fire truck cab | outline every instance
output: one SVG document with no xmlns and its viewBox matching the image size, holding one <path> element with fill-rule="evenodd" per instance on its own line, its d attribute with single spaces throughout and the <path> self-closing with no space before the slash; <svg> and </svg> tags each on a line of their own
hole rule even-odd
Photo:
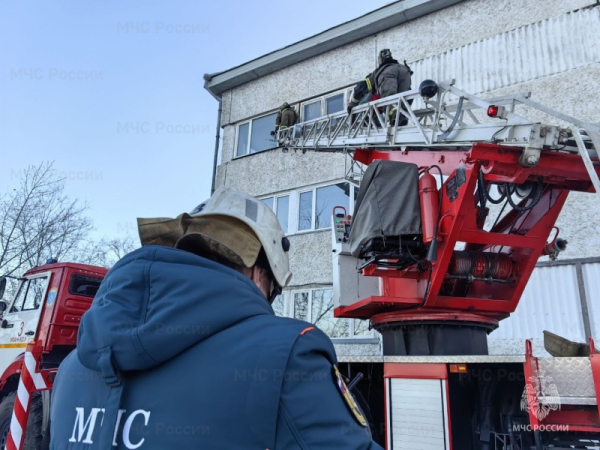
<svg viewBox="0 0 600 450">
<path fill-rule="evenodd" d="M 82 315 L 89 307 L 107 271 L 103 268 L 81 264 L 60 263 L 52 259 L 45 264 L 29 270 L 21 278 L 13 278 L 18 282 L 12 298 L 8 298 L 4 295 L 8 276 L 0 278 L 0 389 L 0 448 L 11 448 L 7 441 L 9 429 L 14 432 L 11 422 L 15 402 L 24 401 L 20 386 L 27 346 L 34 345 L 40 352 L 38 364 L 33 366 L 35 371 L 53 373 L 65 356 L 75 348 L 78 328 Z M 49 390 L 32 395 L 26 437 L 23 448 L 38 448 L 47 435 L 49 404 Z"/>
</svg>

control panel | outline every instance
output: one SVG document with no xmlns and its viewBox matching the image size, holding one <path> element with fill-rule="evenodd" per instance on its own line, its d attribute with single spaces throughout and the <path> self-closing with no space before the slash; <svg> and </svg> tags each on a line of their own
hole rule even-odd
<svg viewBox="0 0 600 450">
<path fill-rule="evenodd" d="M 379 277 L 364 277 L 357 269 L 359 265 L 359 261 L 351 255 L 350 250 L 349 236 L 352 223 L 352 216 L 347 214 L 346 208 L 337 205 L 333 210 L 332 223 L 332 251 L 333 287 L 333 297 L 334 307 L 347 306 L 355 303 L 367 297 L 380 295 Z"/>
<path fill-rule="evenodd" d="M 348 241 L 351 225 L 352 216 L 347 214 L 345 208 L 340 206 L 336 206 L 333 211 L 333 221 L 334 237 L 334 241 L 340 243 L 347 243 Z"/>
</svg>

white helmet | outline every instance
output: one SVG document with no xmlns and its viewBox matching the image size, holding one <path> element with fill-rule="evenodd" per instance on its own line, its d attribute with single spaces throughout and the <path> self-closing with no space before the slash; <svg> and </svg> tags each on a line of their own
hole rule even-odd
<svg viewBox="0 0 600 450">
<path fill-rule="evenodd" d="M 209 199 L 203 202 L 189 214 L 194 218 L 209 217 L 215 224 L 211 232 L 203 231 L 205 237 L 208 233 L 211 239 L 239 256 L 246 266 L 252 266 L 256 260 L 260 246 L 252 245 L 255 238 L 250 231 L 255 234 L 264 250 L 276 282 L 283 288 L 290 282 L 292 274 L 290 270 L 288 253 L 290 246 L 289 240 L 285 235 L 274 212 L 264 203 L 251 196 L 238 192 L 226 187 L 219 187 Z M 243 222 L 249 229 L 240 225 L 238 221 Z M 188 233 L 194 234 L 193 230 L 188 229 Z M 187 237 L 183 236 L 180 241 Z"/>
</svg>

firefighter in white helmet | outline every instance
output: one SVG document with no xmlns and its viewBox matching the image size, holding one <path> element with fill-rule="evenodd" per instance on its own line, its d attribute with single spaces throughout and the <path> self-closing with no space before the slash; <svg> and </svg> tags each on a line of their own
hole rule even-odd
<svg viewBox="0 0 600 450">
<path fill-rule="evenodd" d="M 120 449 L 163 450 L 169 448 L 252 449 L 381 449 L 370 437 L 368 424 L 338 371 L 334 347 L 324 333 L 305 322 L 275 316 L 270 303 L 291 278 L 288 256 L 289 243 L 271 209 L 254 198 L 223 187 L 192 212 L 175 218 L 137 219 L 143 247 L 127 255 L 109 271 L 90 309 L 82 316 L 77 349 L 63 361 L 55 381 L 51 411 L 51 449 Z"/>
</svg>

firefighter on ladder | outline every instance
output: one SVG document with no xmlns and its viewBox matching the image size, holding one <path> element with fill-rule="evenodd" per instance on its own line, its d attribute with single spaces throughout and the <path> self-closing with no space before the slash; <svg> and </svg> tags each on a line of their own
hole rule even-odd
<svg viewBox="0 0 600 450">
<path fill-rule="evenodd" d="M 298 114 L 293 107 L 292 107 L 285 101 L 280 108 L 277 114 L 276 121 L 276 126 L 275 131 L 271 131 L 271 136 L 275 136 L 280 129 L 284 129 L 288 127 L 292 126 L 297 122 L 298 118 Z"/>
<path fill-rule="evenodd" d="M 405 61 L 403 66 L 393 57 L 390 49 L 384 49 L 380 51 L 378 58 L 378 68 L 373 72 L 368 75 L 355 86 L 351 100 L 348 102 L 347 109 L 348 114 L 352 114 L 352 109 L 359 104 L 394 95 L 411 89 L 411 76 L 413 73 Z M 397 111 L 394 107 L 389 110 L 389 123 L 395 123 Z M 406 117 L 402 116 L 399 121 L 400 126 L 406 125 L 408 121 Z"/>
<path fill-rule="evenodd" d="M 309 323 L 275 316 L 271 304 L 291 278 L 288 256 L 289 244 L 274 213 L 260 200 L 222 187 L 191 213 L 174 218 L 138 219 L 142 247 L 121 259 L 107 275 L 90 308 L 81 319 L 77 349 L 62 362 L 55 381 L 51 411 L 51 450 L 128 448 L 145 450 L 184 449 L 381 449 L 370 437 L 368 424 L 338 370 L 334 347 L 327 336 Z"/>
</svg>

